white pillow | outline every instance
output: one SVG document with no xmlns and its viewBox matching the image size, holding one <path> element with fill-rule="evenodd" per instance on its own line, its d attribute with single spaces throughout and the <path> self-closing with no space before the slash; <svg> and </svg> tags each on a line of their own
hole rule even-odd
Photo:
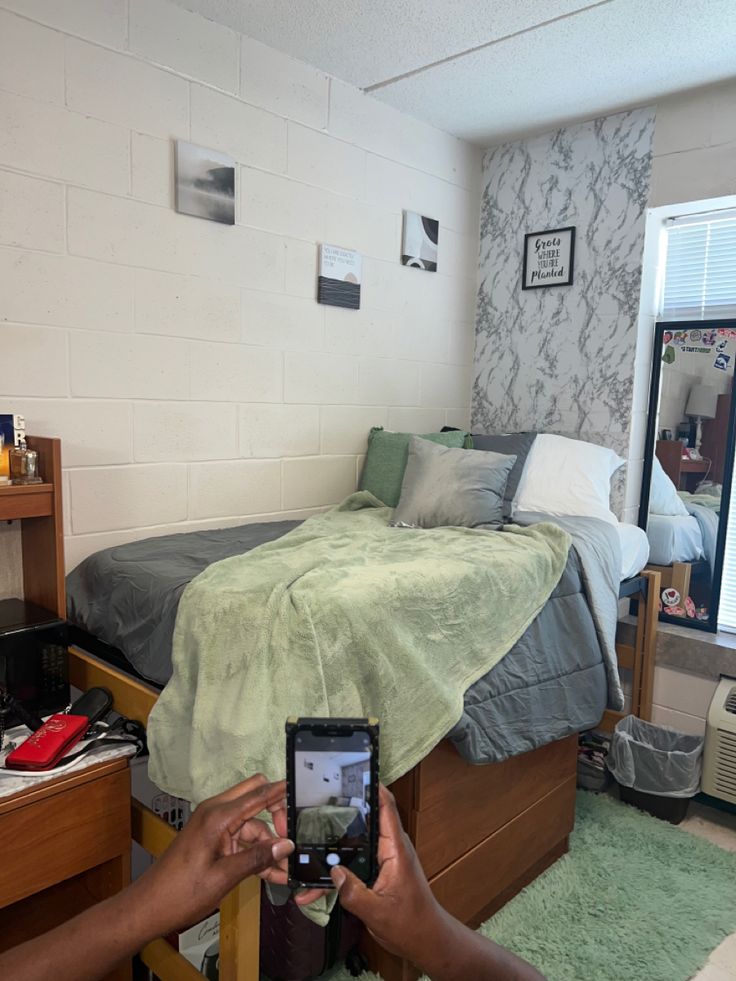
<svg viewBox="0 0 736 981">
<path fill-rule="evenodd" d="M 533 443 L 527 459 L 514 503 L 514 510 L 542 512 L 554 515 L 574 515 L 596 517 L 615 525 L 619 522 L 610 509 L 610 482 L 612 474 L 626 462 L 612 450 L 595 444 L 550 434 L 539 434 Z"/>
<path fill-rule="evenodd" d="M 683 502 L 677 493 L 676 487 L 664 470 L 659 460 L 655 455 L 653 462 L 650 490 L 649 507 L 650 513 L 667 516 L 687 516 L 689 513 Z"/>
</svg>

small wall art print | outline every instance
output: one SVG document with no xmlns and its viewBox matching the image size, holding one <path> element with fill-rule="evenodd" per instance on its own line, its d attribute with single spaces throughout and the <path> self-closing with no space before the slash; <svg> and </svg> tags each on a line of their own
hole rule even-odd
<svg viewBox="0 0 736 981">
<path fill-rule="evenodd" d="M 567 227 L 525 234 L 522 280 L 522 290 L 569 285 L 573 282 L 575 227 Z"/>
<path fill-rule="evenodd" d="M 235 223 L 235 160 L 226 154 L 183 141 L 176 140 L 176 208 L 178 212 L 232 225 Z"/>
<path fill-rule="evenodd" d="M 320 246 L 320 254 L 317 299 L 320 303 L 352 309 L 359 309 L 362 272 L 362 257 L 360 253 L 333 245 L 324 244 Z"/>
<path fill-rule="evenodd" d="M 404 211 L 403 218 L 402 256 L 401 261 L 403 265 L 422 269 L 433 272 L 437 271 L 438 253 L 439 221 L 410 211 Z"/>
</svg>

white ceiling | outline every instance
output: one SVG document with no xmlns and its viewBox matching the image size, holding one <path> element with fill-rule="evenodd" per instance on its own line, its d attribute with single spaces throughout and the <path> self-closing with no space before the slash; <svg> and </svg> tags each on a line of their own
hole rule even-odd
<svg viewBox="0 0 736 981">
<path fill-rule="evenodd" d="M 508 138 L 654 100 L 670 93 L 736 76 L 736 0 L 492 0 L 304 0 L 175 0 L 179 5 L 227 25 L 368 91 L 391 105 L 440 128 L 485 146 Z"/>
</svg>

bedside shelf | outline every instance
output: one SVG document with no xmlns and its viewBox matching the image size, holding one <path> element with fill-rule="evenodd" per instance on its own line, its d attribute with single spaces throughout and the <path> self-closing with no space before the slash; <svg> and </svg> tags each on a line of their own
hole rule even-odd
<svg viewBox="0 0 736 981">
<path fill-rule="evenodd" d="M 54 514 L 54 485 L 50 483 L 40 483 L 42 484 L 0 486 L 0 520 L 13 520 L 31 517 L 39 517 L 50 516 Z"/>
<path fill-rule="evenodd" d="M 28 436 L 27 445 L 38 452 L 40 475 L 47 481 L 39 484 L 0 486 L 0 521 L 20 520 L 23 575 L 23 595 L 26 600 L 57 614 L 63 620 L 66 616 L 63 537 L 61 449 L 60 439 Z"/>
</svg>

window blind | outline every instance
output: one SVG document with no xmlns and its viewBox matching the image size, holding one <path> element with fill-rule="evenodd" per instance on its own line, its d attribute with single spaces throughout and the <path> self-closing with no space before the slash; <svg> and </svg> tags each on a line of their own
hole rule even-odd
<svg viewBox="0 0 736 981">
<path fill-rule="evenodd" d="M 724 560 L 721 581 L 721 591 L 718 614 L 718 628 L 736 634 L 736 495 L 732 488 L 729 510 L 729 517 L 724 554 Z"/>
<path fill-rule="evenodd" d="M 670 219 L 666 224 L 667 248 L 662 305 L 662 317 L 666 320 L 693 320 L 717 317 L 736 317 L 736 211 L 724 211 L 707 215 Z"/>
<path fill-rule="evenodd" d="M 662 304 L 662 317 L 666 320 L 698 320 L 718 318 L 736 318 L 736 211 L 722 211 L 714 213 L 671 219 L 666 223 L 667 247 Z M 732 490 L 729 510 L 730 518 L 726 539 L 718 616 L 719 629 L 736 632 L 736 480 Z"/>
</svg>

